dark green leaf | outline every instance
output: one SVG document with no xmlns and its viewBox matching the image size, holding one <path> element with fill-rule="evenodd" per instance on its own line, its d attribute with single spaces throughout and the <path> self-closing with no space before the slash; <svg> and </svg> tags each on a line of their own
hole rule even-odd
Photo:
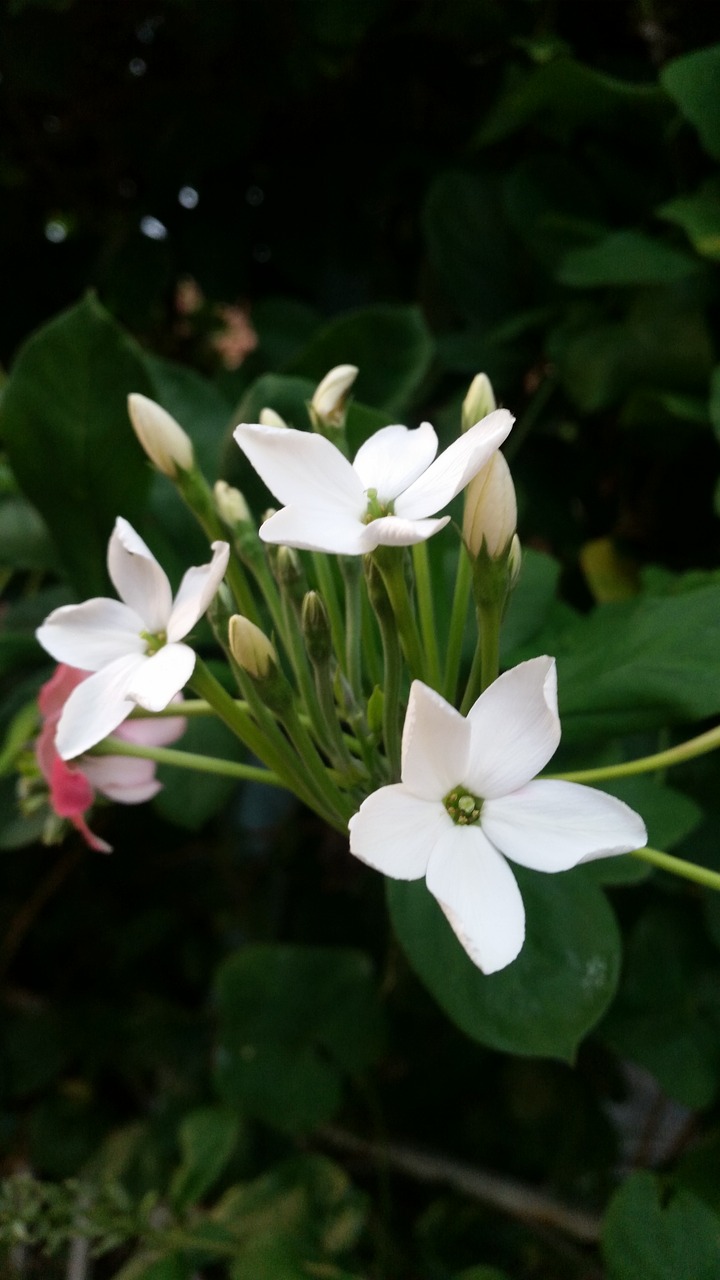
<svg viewBox="0 0 720 1280">
<path fill-rule="evenodd" d="M 670 247 L 638 231 L 628 230 L 611 233 L 593 245 L 571 249 L 565 255 L 556 275 L 562 284 L 587 288 L 618 286 L 661 284 L 683 278 L 698 269 L 698 262 L 688 254 Z"/>
<path fill-rule="evenodd" d="M 155 808 L 166 818 L 180 826 L 192 831 L 198 830 L 226 804 L 238 785 L 237 781 L 231 778 L 168 766 L 159 766 L 158 776 L 164 787 L 154 801 Z M 247 753 L 236 737 L 216 718 L 209 716 L 189 719 L 186 730 L 182 738 L 172 745 L 177 749 L 221 759 L 242 760 Z"/>
<path fill-rule="evenodd" d="M 720 159 L 720 97 L 717 92 L 720 81 L 720 45 L 716 44 L 710 48 L 700 49 L 680 57 L 666 64 L 660 72 L 660 83 L 677 105 L 682 113 L 695 127 L 706 150 L 716 159 Z"/>
<path fill-rule="evenodd" d="M 677 197 L 661 206 L 656 211 L 659 216 L 673 222 L 682 227 L 698 253 L 713 260 L 720 260 L 720 181 L 716 178 L 712 178 L 691 195 Z"/>
<path fill-rule="evenodd" d="M 646 1172 L 638 1172 L 628 1179 L 612 1199 L 604 1223 L 602 1239 L 602 1250 L 611 1280 L 716 1280 L 720 1272 L 720 1220 L 704 1203 L 688 1192 L 665 1196 L 659 1179 Z"/>
<path fill-rule="evenodd" d="M 233 1153 L 239 1134 L 239 1122 L 237 1114 L 219 1107 L 207 1107 L 191 1112 L 183 1121 L 178 1132 L 183 1162 L 174 1173 L 170 1187 L 170 1196 L 174 1205 L 181 1210 L 202 1200 L 210 1188 L 220 1176 Z"/>
</svg>

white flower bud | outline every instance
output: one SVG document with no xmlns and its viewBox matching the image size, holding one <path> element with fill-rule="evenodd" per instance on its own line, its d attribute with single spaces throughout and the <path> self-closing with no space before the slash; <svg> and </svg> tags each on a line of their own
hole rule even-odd
<svg viewBox="0 0 720 1280">
<path fill-rule="evenodd" d="M 289 426 L 282 417 L 274 410 L 268 407 L 264 407 L 260 412 L 259 417 L 259 423 L 264 426 L 280 428 L 286 428 Z"/>
<path fill-rule="evenodd" d="M 341 365 L 331 369 L 318 385 L 312 398 L 310 409 L 313 421 L 322 427 L 342 428 L 345 422 L 346 408 L 349 392 L 359 372 L 358 368 L 352 365 Z"/>
<path fill-rule="evenodd" d="M 522 564 L 522 550 L 520 541 L 516 532 L 512 539 L 509 552 L 507 565 L 509 576 L 509 585 L 510 589 L 514 588 L 520 575 Z"/>
<path fill-rule="evenodd" d="M 270 640 L 256 625 L 243 615 L 233 615 L 230 619 L 228 629 L 230 650 L 235 661 L 255 680 L 264 680 L 278 665 L 277 654 Z"/>
<path fill-rule="evenodd" d="M 222 480 L 218 480 L 214 486 L 215 503 L 218 513 L 223 521 L 231 528 L 239 524 L 253 524 L 252 514 L 242 493 Z"/>
<path fill-rule="evenodd" d="M 131 393 L 128 398 L 128 411 L 133 428 L 146 454 L 158 471 L 174 480 L 178 475 L 178 471 L 189 472 L 194 468 L 194 453 L 191 440 L 183 429 L 169 413 L 154 401 L 139 393 Z"/>
<path fill-rule="evenodd" d="M 500 451 L 496 451 L 466 488 L 463 524 L 463 538 L 470 553 L 474 558 L 479 555 L 484 544 L 488 555 L 494 559 L 506 555 L 516 529 L 517 509 L 515 490 L 508 464 Z"/>
<path fill-rule="evenodd" d="M 461 426 L 462 432 L 466 431 L 497 408 L 496 402 L 492 386 L 489 379 L 485 373 L 479 373 L 473 380 L 467 393 L 462 406 Z"/>
</svg>

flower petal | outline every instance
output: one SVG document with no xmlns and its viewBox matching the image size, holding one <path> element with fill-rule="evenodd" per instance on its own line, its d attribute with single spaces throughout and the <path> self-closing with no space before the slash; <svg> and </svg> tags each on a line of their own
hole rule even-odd
<svg viewBox="0 0 720 1280">
<path fill-rule="evenodd" d="M 499 409 L 494 411 L 454 441 L 410 487 L 396 499 L 395 508 L 397 515 L 411 519 L 421 518 L 434 514 L 449 503 L 467 484 L 502 443 L 510 432 L 514 419 L 507 410 Z"/>
<path fill-rule="evenodd" d="M 467 775 L 463 780 L 471 791 L 486 799 L 505 795 L 530 781 L 547 763 L 556 750 L 560 740 L 561 731 L 557 708 L 557 678 L 554 658 L 543 656 L 520 664 L 502 675 L 485 690 L 468 714 L 472 737 Z"/>
<path fill-rule="evenodd" d="M 391 515 L 384 517 L 380 517 L 361 527 L 361 551 L 366 553 L 381 545 L 392 546 L 409 546 L 426 540 L 437 532 L 449 522 L 449 516 L 436 519 L 410 520 Z"/>
<path fill-rule="evenodd" d="M 142 539 L 125 519 L 118 517 L 109 542 L 107 559 L 109 575 L 120 597 L 143 621 L 143 629 L 155 633 L 164 630 L 168 621 L 172 600 L 171 588 L 166 574 Z"/>
<path fill-rule="evenodd" d="M 647 833 L 642 819 L 623 802 L 605 793 L 579 784 L 550 779 L 533 781 L 513 794 L 486 801 L 482 808 L 481 827 L 490 841 L 506 856 L 519 864 L 538 871 L 555 872 L 567 870 L 581 862 L 630 852 L 647 844 Z"/>
<path fill-rule="evenodd" d="M 353 461 L 353 468 L 360 478 L 364 491 L 375 488 L 381 503 L 393 500 L 423 474 L 433 461 L 437 452 L 438 440 L 436 433 L 430 423 L 424 422 L 419 428 L 412 430 L 402 425 L 391 425 L 377 431 L 360 447 Z"/>
<path fill-rule="evenodd" d="M 68 697 L 77 685 L 87 678 L 87 672 L 72 667 L 61 663 L 56 668 L 51 678 L 42 685 L 38 693 L 38 707 L 43 718 L 57 720 Z"/>
<path fill-rule="evenodd" d="M 116 736 L 127 742 L 143 746 L 166 746 L 176 741 L 185 733 L 187 726 L 187 719 L 181 715 L 169 717 L 165 716 L 130 718 L 118 728 Z M 178 694 L 172 701 L 177 702 L 179 711 L 182 707 L 182 695 Z"/>
<path fill-rule="evenodd" d="M 195 663 L 195 653 L 188 645 L 175 643 L 169 643 L 152 656 L 145 659 L 142 665 L 136 669 L 128 687 L 127 696 L 135 703 L 150 711 L 159 711 L 164 709 L 187 682 L 192 674 Z"/>
<path fill-rule="evenodd" d="M 162 789 L 162 784 L 155 777 L 155 763 L 149 760 L 115 756 L 89 757 L 82 762 L 82 769 L 92 786 L 110 799 L 123 804 L 138 804 L 149 800 Z"/>
<path fill-rule="evenodd" d="M 257 424 L 242 424 L 234 431 L 234 438 L 266 485 L 282 504 L 307 509 L 345 511 L 360 518 L 366 506 L 362 483 L 351 465 L 336 446 L 319 434 Z"/>
<path fill-rule="evenodd" d="M 85 821 L 81 816 L 77 815 L 70 819 L 73 826 L 83 838 L 86 844 L 95 851 L 110 854 L 113 850 L 112 846 L 92 832 Z"/>
<path fill-rule="evenodd" d="M 52 767 L 49 780 L 51 805 L 56 814 L 65 818 L 81 816 L 91 807 L 94 797 L 93 787 L 84 770 L 69 765 L 56 754 Z"/>
<path fill-rule="evenodd" d="M 459 827 L 452 824 L 434 848 L 427 871 L 427 887 L 436 898 L 456 935 L 472 961 L 487 975 L 502 969 L 517 957 L 523 945 L 525 933 L 525 912 L 520 892 L 510 867 L 485 837 L 479 826 Z"/>
<path fill-rule="evenodd" d="M 128 686 L 136 671 L 148 661 L 145 656 L 131 654 L 122 657 L 89 677 L 75 689 L 68 699 L 58 723 L 56 745 L 59 755 L 66 760 L 81 754 L 102 740 L 128 716 L 134 705 L 128 694 Z"/>
<path fill-rule="evenodd" d="M 412 796 L 402 784 L 394 784 L 380 788 L 369 796 L 349 822 L 350 840 L 350 851 L 364 862 L 394 879 L 409 880 L 419 879 L 425 874 L 433 848 L 452 822 L 441 805 Z"/>
<path fill-rule="evenodd" d="M 327 508 L 313 509 L 297 506 L 288 506 L 275 513 L 261 525 L 259 532 L 261 539 L 268 543 L 335 554 L 358 555 L 364 553 L 363 539 L 366 527 L 358 516 L 348 514 L 345 510 Z"/>
<path fill-rule="evenodd" d="M 404 786 L 414 795 L 424 800 L 441 801 L 452 788 L 462 781 L 466 770 L 471 738 L 470 728 L 465 718 L 438 694 L 422 682 L 416 680 L 412 683 L 403 730 L 401 775 Z"/>
<path fill-rule="evenodd" d="M 229 544 L 223 541 L 216 541 L 211 544 L 213 555 L 211 562 L 205 565 L 193 567 L 187 570 L 183 577 L 168 620 L 166 630 L 168 641 L 172 643 L 183 638 L 206 611 L 217 591 L 226 571 L 229 557 Z"/>
<path fill-rule="evenodd" d="M 93 598 L 81 604 L 62 606 L 54 610 L 36 632 L 36 637 L 41 645 L 56 660 L 86 671 L 98 671 L 127 654 L 144 654 L 145 643 L 140 636 L 145 624 L 141 618 L 126 605 L 113 599 Z"/>
</svg>

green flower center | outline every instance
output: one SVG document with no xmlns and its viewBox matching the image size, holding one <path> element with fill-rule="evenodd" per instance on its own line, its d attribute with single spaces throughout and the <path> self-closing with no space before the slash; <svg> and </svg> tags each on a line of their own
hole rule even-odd
<svg viewBox="0 0 720 1280">
<path fill-rule="evenodd" d="M 144 631 L 139 634 L 146 644 L 146 652 L 149 657 L 158 652 L 167 642 L 166 632 L 152 633 Z"/>
<path fill-rule="evenodd" d="M 476 823 L 481 815 L 483 801 L 469 792 L 463 787 L 459 786 L 452 789 L 444 798 L 443 803 L 448 813 L 456 825 L 468 825 Z"/>
<path fill-rule="evenodd" d="M 374 520 L 385 516 L 394 514 L 394 505 L 392 500 L 386 503 L 382 503 L 378 497 L 377 489 L 372 488 L 366 491 L 367 508 L 363 523 L 368 524 Z"/>
</svg>

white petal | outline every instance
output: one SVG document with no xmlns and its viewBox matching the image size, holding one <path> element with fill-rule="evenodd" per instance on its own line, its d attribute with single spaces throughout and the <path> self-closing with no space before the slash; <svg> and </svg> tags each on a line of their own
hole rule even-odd
<svg viewBox="0 0 720 1280">
<path fill-rule="evenodd" d="M 134 705 L 127 692 L 130 681 L 147 660 L 144 656 L 132 654 L 122 657 L 91 676 L 74 690 L 67 701 L 59 721 L 56 739 L 57 750 L 62 759 L 72 759 L 104 739 L 130 714 Z"/>
<path fill-rule="evenodd" d="M 121 599 L 143 619 L 143 629 L 155 633 L 165 629 L 171 609 L 172 593 L 167 576 L 142 539 L 127 521 L 119 516 L 109 542 L 107 559 L 109 575 Z"/>
<path fill-rule="evenodd" d="M 472 734 L 468 772 L 464 780 L 471 791 L 485 799 L 505 795 L 530 781 L 550 760 L 560 741 L 561 731 L 557 708 L 557 678 L 554 658 L 543 656 L 520 664 L 502 675 L 485 690 L 467 715 Z"/>
<path fill-rule="evenodd" d="M 95 789 L 101 792 L 110 799 L 120 803 L 131 804 L 144 803 L 158 793 L 162 786 L 155 777 L 155 763 L 149 760 L 115 756 L 87 757 L 82 763 L 82 770 Z"/>
<path fill-rule="evenodd" d="M 167 623 L 166 632 L 168 641 L 172 643 L 183 638 L 206 611 L 217 591 L 226 571 L 229 557 L 229 545 L 223 541 L 212 542 L 213 556 L 211 562 L 202 566 L 191 567 L 184 574 Z"/>
<path fill-rule="evenodd" d="M 360 478 L 364 491 L 375 488 L 381 503 L 393 500 L 406 489 L 430 466 L 437 452 L 438 438 L 432 426 L 426 422 L 413 431 L 402 425 L 390 425 L 376 432 L 359 448 L 352 465 Z"/>
<path fill-rule="evenodd" d="M 510 868 L 485 837 L 479 826 L 459 827 L 451 823 L 451 828 L 435 846 L 428 866 L 427 887 L 438 901 L 460 942 L 474 963 L 487 975 L 502 969 L 517 957 L 523 945 L 525 933 L 525 913 L 520 891 Z"/>
<path fill-rule="evenodd" d="M 300 549 L 321 551 L 335 554 L 358 555 L 364 552 L 363 538 L 366 527 L 359 517 L 349 514 L 345 510 L 313 509 L 296 506 L 288 506 L 277 512 L 262 524 L 259 531 L 261 539 L 268 543 L 288 546 Z"/>
<path fill-rule="evenodd" d="M 443 806 L 412 796 L 402 784 L 393 784 L 382 788 L 370 795 L 349 822 L 350 840 L 350 851 L 364 862 L 394 879 L 407 880 L 419 879 L 425 874 L 433 847 L 453 823 Z"/>
<path fill-rule="evenodd" d="M 647 834 L 643 821 L 632 809 L 614 797 L 586 786 L 558 780 L 536 780 L 511 795 L 486 801 L 482 808 L 481 825 L 486 835 L 501 852 L 519 864 L 538 871 L 553 872 L 566 870 L 583 861 L 630 852 L 647 844 Z"/>
<path fill-rule="evenodd" d="M 120 658 L 132 653 L 141 654 L 145 652 L 145 643 L 139 635 L 144 628 L 143 620 L 125 605 L 118 601 L 104 598 L 93 598 L 81 604 L 64 606 L 55 609 L 35 633 L 39 643 L 58 661 L 86 671 L 97 671 Z"/>
<path fill-rule="evenodd" d="M 135 673 L 128 689 L 128 696 L 136 703 L 150 711 L 159 711 L 164 709 L 187 682 L 192 674 L 195 663 L 195 652 L 185 644 L 169 643 L 152 656 L 147 658 L 142 665 Z"/>
<path fill-rule="evenodd" d="M 398 497 L 395 503 L 396 514 L 411 519 L 418 519 L 434 514 L 452 500 L 489 459 L 492 454 L 503 442 L 509 433 L 515 418 L 506 410 L 499 408 L 453 442 L 411 487 Z"/>
<path fill-rule="evenodd" d="M 366 506 L 362 483 L 351 465 L 336 446 L 319 434 L 256 424 L 242 424 L 235 429 L 234 438 L 266 485 L 282 504 L 307 509 L 344 510 L 361 518 Z"/>
<path fill-rule="evenodd" d="M 436 519 L 410 520 L 391 515 L 386 517 L 380 517 L 363 526 L 361 536 L 362 552 L 366 553 L 381 545 L 390 546 L 409 546 L 426 540 L 445 526 L 449 522 L 450 516 Z"/>
<path fill-rule="evenodd" d="M 466 770 L 471 738 L 470 730 L 466 719 L 437 693 L 420 681 L 414 680 L 411 687 L 402 738 L 402 782 L 412 794 L 425 800 L 439 801 L 463 779 Z"/>
</svg>

